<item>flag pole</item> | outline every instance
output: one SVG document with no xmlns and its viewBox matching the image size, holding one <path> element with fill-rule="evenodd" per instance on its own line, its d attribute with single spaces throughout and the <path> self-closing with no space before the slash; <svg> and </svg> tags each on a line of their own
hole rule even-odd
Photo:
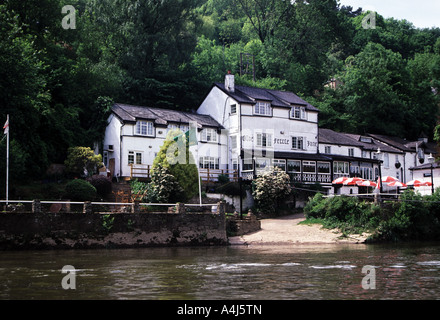
<svg viewBox="0 0 440 320">
<path fill-rule="evenodd" d="M 6 126 L 5 124 L 5 129 L 7 137 L 7 145 L 6 164 L 6 207 L 8 206 L 9 194 L 9 113 L 7 116 Z"/>
</svg>

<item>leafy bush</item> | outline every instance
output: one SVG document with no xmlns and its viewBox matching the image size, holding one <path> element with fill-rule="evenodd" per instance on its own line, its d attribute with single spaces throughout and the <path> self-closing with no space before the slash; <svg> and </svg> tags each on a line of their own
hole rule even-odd
<svg viewBox="0 0 440 320">
<path fill-rule="evenodd" d="M 400 201 L 391 203 L 385 202 L 380 205 L 361 201 L 357 197 L 340 196 L 325 198 L 319 193 L 309 200 L 304 209 L 304 212 L 308 220 L 320 219 L 324 226 L 331 228 L 338 227 L 344 232 L 376 231 L 370 239 L 374 241 L 430 240 L 437 240 L 440 236 L 440 188 L 433 195 L 423 196 L 411 190 L 406 190 L 400 197 Z"/>
<path fill-rule="evenodd" d="M 304 211 L 306 218 L 312 220 L 317 219 L 321 219 L 325 227 L 332 228 L 339 228 L 346 233 L 359 233 L 368 230 L 374 229 L 379 225 L 381 212 L 380 207 L 374 204 L 361 201 L 357 197 L 341 196 L 331 197 L 325 198 L 321 193 L 317 193 L 305 206 Z"/>
<path fill-rule="evenodd" d="M 314 218 L 324 218 L 326 210 L 326 202 L 324 196 L 320 193 L 316 193 L 314 197 L 309 199 L 307 203 L 304 208 L 304 213 L 307 219 Z"/>
<path fill-rule="evenodd" d="M 81 179 L 75 179 L 66 184 L 65 193 L 65 198 L 75 201 L 90 201 L 94 200 L 97 194 L 96 188 L 86 181 Z"/>
<path fill-rule="evenodd" d="M 153 166 L 152 171 L 162 171 L 158 167 L 167 169 L 169 174 L 175 177 L 175 180 L 180 186 L 185 191 L 178 196 L 184 200 L 190 199 L 198 193 L 198 170 L 192 154 L 189 150 L 189 144 L 185 135 L 179 130 L 171 130 L 167 135 L 167 137 L 153 162 Z M 157 180 L 155 186 L 159 186 L 160 182 Z M 167 185 L 163 187 L 167 190 Z"/>
<path fill-rule="evenodd" d="M 378 229 L 377 239 L 390 241 L 407 240 L 437 240 L 440 235 L 440 223 L 439 219 L 440 197 L 440 192 L 438 189 L 433 195 L 423 196 L 411 190 L 406 190 L 401 196 L 401 201 L 394 205 L 394 215 L 381 223 Z"/>
<path fill-rule="evenodd" d="M 102 155 L 96 155 L 91 148 L 87 147 L 72 147 L 68 149 L 68 155 L 65 161 L 66 170 L 71 174 L 79 177 L 84 175 L 89 176 L 93 175 L 100 166 L 102 166 Z"/>
<path fill-rule="evenodd" d="M 184 198 L 183 194 L 185 190 L 181 187 L 177 180 L 170 172 L 167 168 L 163 167 L 158 163 L 155 168 L 152 172 L 151 177 L 152 197 L 158 202 L 166 203 L 169 202 L 177 202 Z"/>
<path fill-rule="evenodd" d="M 111 180 L 107 177 L 102 175 L 93 175 L 93 176 L 87 179 L 87 180 L 91 185 L 95 187 L 98 195 L 102 197 L 106 197 L 112 190 L 112 184 Z"/>
<path fill-rule="evenodd" d="M 226 174 L 219 174 L 218 177 L 218 182 L 221 184 L 225 184 L 229 182 L 230 180 L 228 175 Z"/>
<path fill-rule="evenodd" d="M 289 195 L 291 191 L 289 174 L 277 167 L 272 167 L 260 173 L 254 181 L 253 188 L 253 195 L 256 202 L 258 211 L 263 212 L 267 214 L 271 214 L 275 213 L 279 205 L 279 200 L 284 198 Z"/>
</svg>

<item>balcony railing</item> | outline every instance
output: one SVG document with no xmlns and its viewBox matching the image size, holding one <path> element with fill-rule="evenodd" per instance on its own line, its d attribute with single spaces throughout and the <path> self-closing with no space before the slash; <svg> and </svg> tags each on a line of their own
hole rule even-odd
<svg viewBox="0 0 440 320">
<path fill-rule="evenodd" d="M 217 182 L 219 175 L 224 175 L 228 177 L 230 181 L 238 181 L 238 170 L 218 169 L 212 169 L 206 168 L 208 169 L 199 169 L 199 174 L 202 180 L 203 181 L 208 183 L 211 182 Z M 141 178 L 151 178 L 151 165 L 133 165 L 132 163 L 131 168 L 130 179 Z"/>
<path fill-rule="evenodd" d="M 350 176 L 346 174 L 333 174 L 333 176 L 328 173 L 306 173 L 288 173 L 292 182 L 312 183 L 316 183 L 331 184 L 332 180 L 345 176 Z M 199 174 L 203 182 L 211 183 L 212 182 L 217 182 L 219 175 L 224 175 L 228 177 L 230 181 L 238 182 L 238 171 L 230 169 L 208 169 L 199 169 Z M 151 172 L 151 165 L 131 165 L 131 179 L 140 178 L 151 178 L 150 170 Z M 243 171 L 242 174 L 243 179 L 248 180 L 252 180 L 254 177 L 254 171 L 253 170 L 249 171 Z"/>
</svg>

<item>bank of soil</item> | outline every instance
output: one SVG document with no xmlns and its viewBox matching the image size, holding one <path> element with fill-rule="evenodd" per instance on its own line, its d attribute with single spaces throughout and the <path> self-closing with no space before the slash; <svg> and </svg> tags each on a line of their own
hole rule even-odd
<svg viewBox="0 0 440 320">
<path fill-rule="evenodd" d="M 331 230 L 322 228 L 319 224 L 308 225 L 298 224 L 306 219 L 302 213 L 271 219 L 261 219 L 261 230 L 247 235 L 232 237 L 229 238 L 229 242 L 233 245 L 263 245 L 267 244 L 271 245 L 276 244 L 316 244 L 321 243 L 325 244 L 334 243 L 364 243 L 369 234 L 357 235 L 351 235 L 348 237 L 343 237 L 340 231 L 335 229 Z"/>
</svg>

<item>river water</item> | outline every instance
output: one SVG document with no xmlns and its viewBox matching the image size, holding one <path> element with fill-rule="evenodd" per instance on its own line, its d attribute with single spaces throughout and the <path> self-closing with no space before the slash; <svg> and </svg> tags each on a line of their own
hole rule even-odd
<svg viewBox="0 0 440 320">
<path fill-rule="evenodd" d="M 0 299 L 103 299 L 194 300 L 254 299 L 273 300 L 314 299 L 425 299 L 440 299 L 440 243 L 426 244 L 373 245 L 353 244 L 319 245 L 203 247 L 179 248 L 154 248 L 111 250 L 22 251 L 0 251 Z M 75 272 L 62 272 L 62 268 L 67 265 L 74 267 Z"/>
</svg>

